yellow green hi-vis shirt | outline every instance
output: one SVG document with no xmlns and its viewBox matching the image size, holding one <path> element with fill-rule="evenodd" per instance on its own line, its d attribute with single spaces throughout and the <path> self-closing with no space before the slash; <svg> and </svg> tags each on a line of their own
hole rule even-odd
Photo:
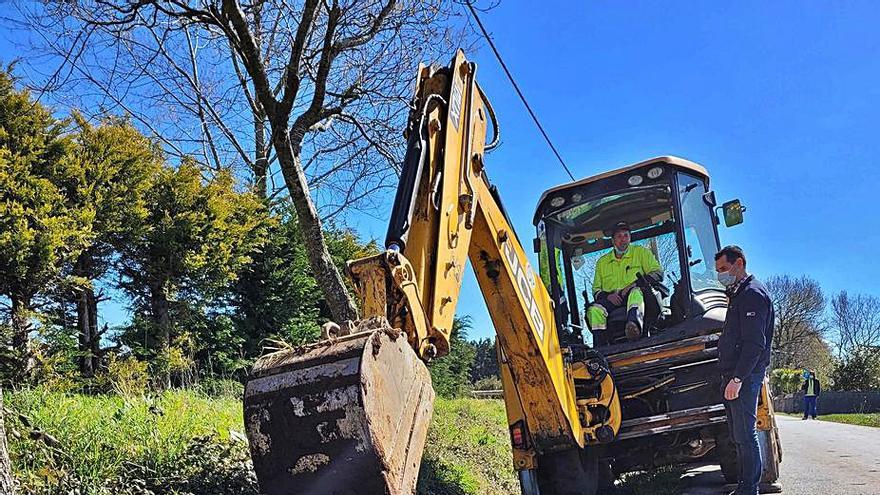
<svg viewBox="0 0 880 495">
<path fill-rule="evenodd" d="M 630 245 L 625 254 L 619 260 L 615 255 L 613 250 L 599 258 L 596 265 L 593 287 L 593 296 L 600 292 L 610 292 L 622 289 L 636 280 L 637 273 L 646 274 L 661 271 L 661 267 L 651 251 L 646 248 L 635 245 Z"/>
</svg>

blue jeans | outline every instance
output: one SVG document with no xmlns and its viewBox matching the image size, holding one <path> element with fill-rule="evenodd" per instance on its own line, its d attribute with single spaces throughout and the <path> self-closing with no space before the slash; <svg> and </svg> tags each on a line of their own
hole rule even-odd
<svg viewBox="0 0 880 495">
<path fill-rule="evenodd" d="M 804 418 L 810 416 L 815 419 L 817 416 L 817 396 L 804 396 Z"/>
<path fill-rule="evenodd" d="M 738 398 L 731 401 L 724 401 L 728 424 L 736 448 L 739 472 L 739 481 L 736 493 L 743 495 L 758 495 L 758 487 L 762 474 L 762 464 L 756 428 L 756 419 L 758 399 L 764 378 L 764 372 L 760 372 L 748 376 L 743 379 Z M 721 385 L 725 388 L 730 379 L 724 378 Z"/>
</svg>

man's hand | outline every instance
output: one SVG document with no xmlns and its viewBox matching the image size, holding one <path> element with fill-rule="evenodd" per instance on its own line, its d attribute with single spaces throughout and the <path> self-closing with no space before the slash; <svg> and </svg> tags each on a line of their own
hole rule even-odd
<svg viewBox="0 0 880 495">
<path fill-rule="evenodd" d="M 730 401 L 734 400 L 738 398 L 742 383 L 738 383 L 731 379 L 725 388 L 724 397 L 726 400 Z"/>
<path fill-rule="evenodd" d="M 612 303 L 613 305 L 617 306 L 621 306 L 623 302 L 623 300 L 622 295 L 618 292 L 613 292 L 608 295 L 608 301 Z"/>
</svg>

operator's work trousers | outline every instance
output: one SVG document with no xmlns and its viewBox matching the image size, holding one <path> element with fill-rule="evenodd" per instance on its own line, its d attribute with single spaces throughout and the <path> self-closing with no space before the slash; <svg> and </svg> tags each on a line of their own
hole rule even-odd
<svg viewBox="0 0 880 495">
<path fill-rule="evenodd" d="M 591 331 L 602 331 L 607 329 L 607 321 L 609 313 L 620 307 L 614 305 L 606 299 L 603 301 L 594 303 L 588 308 L 587 317 Z M 632 321 L 638 324 L 640 330 L 643 328 L 643 323 L 645 306 L 644 297 L 641 288 L 635 287 L 628 292 L 625 303 L 627 308 L 627 321 Z"/>
</svg>

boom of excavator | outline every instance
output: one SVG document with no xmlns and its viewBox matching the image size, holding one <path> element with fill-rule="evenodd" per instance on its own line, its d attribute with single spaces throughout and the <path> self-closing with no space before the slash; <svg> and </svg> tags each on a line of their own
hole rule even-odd
<svg viewBox="0 0 880 495">
<path fill-rule="evenodd" d="M 258 360 L 244 393 L 245 422 L 255 468 L 263 492 L 270 495 L 298 493 L 414 493 L 434 397 L 425 362 L 446 356 L 465 265 L 469 259 L 495 325 L 514 461 L 525 494 L 595 493 L 600 454 L 618 438 L 625 418 L 614 376 L 614 360 L 632 367 L 652 361 L 652 353 L 606 356 L 571 338 L 571 328 L 560 328 L 559 308 L 542 279 L 533 269 L 486 174 L 483 155 L 498 142 L 494 113 L 476 81 L 476 68 L 459 50 L 449 67 L 420 66 L 406 134 L 407 149 L 383 253 L 348 262 L 348 271 L 360 303 L 360 320 L 325 324 L 322 342 L 270 354 Z M 496 138 L 486 144 L 488 122 L 492 120 Z"/>
</svg>

